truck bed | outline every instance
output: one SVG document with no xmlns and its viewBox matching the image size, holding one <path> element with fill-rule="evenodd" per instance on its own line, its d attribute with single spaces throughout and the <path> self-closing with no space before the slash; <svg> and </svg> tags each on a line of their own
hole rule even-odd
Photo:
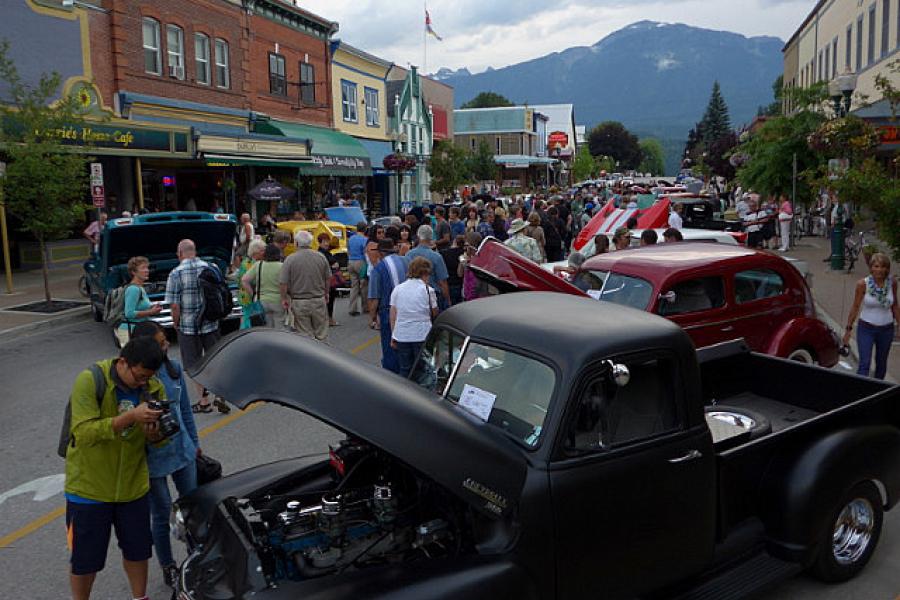
<svg viewBox="0 0 900 600">
<path fill-rule="evenodd" d="M 750 352 L 742 342 L 729 342 L 699 350 L 704 402 L 708 409 L 743 409 L 762 416 L 770 426 L 770 430 L 739 435 L 727 434 L 727 428 L 720 429 L 717 434 L 726 433 L 720 440 L 714 435 L 720 495 L 720 534 L 725 534 L 738 523 L 757 514 L 763 476 L 778 457 L 795 454 L 812 440 L 822 438 L 835 431 L 857 426 L 893 424 L 900 428 L 900 387 L 834 369 L 827 369 Z"/>
</svg>

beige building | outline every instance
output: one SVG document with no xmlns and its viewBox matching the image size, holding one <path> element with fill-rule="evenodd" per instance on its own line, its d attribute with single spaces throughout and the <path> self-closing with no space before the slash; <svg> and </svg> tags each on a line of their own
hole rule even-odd
<svg viewBox="0 0 900 600">
<path fill-rule="evenodd" d="M 795 32 L 783 49 L 785 87 L 807 87 L 819 81 L 827 82 L 844 73 L 851 72 L 858 76 L 853 102 L 853 110 L 860 108 L 864 101 L 873 102 L 881 98 L 875 87 L 876 76 L 883 75 L 896 84 L 900 84 L 900 74 L 890 72 L 889 64 L 900 57 L 900 0 L 819 0 L 812 11 Z M 788 112 L 794 108 L 786 105 Z"/>
</svg>

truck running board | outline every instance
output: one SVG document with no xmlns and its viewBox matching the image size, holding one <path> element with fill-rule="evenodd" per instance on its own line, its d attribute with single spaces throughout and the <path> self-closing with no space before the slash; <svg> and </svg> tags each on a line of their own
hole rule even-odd
<svg viewBox="0 0 900 600">
<path fill-rule="evenodd" d="M 679 595 L 672 596 L 673 600 L 735 600 L 748 597 L 760 592 L 803 571 L 803 567 L 799 564 L 780 560 L 763 551 L 733 568 L 722 571 L 694 588 Z"/>
</svg>

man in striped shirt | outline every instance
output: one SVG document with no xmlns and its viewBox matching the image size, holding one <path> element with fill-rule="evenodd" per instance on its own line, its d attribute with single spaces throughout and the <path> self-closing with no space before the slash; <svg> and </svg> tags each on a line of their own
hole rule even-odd
<svg viewBox="0 0 900 600">
<path fill-rule="evenodd" d="M 407 257 L 397 255 L 392 238 L 386 238 L 379 241 L 378 248 L 382 258 L 378 263 L 369 273 L 368 300 L 368 306 L 373 328 L 377 324 L 380 328 L 382 352 L 382 367 L 396 373 L 400 372 L 399 364 L 395 351 L 391 348 L 390 305 L 391 294 L 396 286 L 406 281 L 409 262 Z"/>
</svg>

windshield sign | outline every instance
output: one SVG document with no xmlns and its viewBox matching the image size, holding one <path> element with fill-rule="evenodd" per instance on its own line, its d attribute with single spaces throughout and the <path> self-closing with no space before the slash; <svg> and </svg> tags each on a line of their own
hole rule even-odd
<svg viewBox="0 0 900 600">
<path fill-rule="evenodd" d="M 653 287 L 651 283 L 641 278 L 627 276 L 607 271 L 592 270 L 579 272 L 575 279 L 574 285 L 585 292 L 594 299 L 639 309 L 646 310 L 653 296 Z"/>
<path fill-rule="evenodd" d="M 459 405 L 483 420 L 503 430 L 516 440 L 528 447 L 535 447 L 540 439 L 555 385 L 555 373 L 550 367 L 538 361 L 511 351 L 475 342 L 446 330 L 436 330 L 429 336 L 411 376 L 413 381 Z"/>
</svg>

